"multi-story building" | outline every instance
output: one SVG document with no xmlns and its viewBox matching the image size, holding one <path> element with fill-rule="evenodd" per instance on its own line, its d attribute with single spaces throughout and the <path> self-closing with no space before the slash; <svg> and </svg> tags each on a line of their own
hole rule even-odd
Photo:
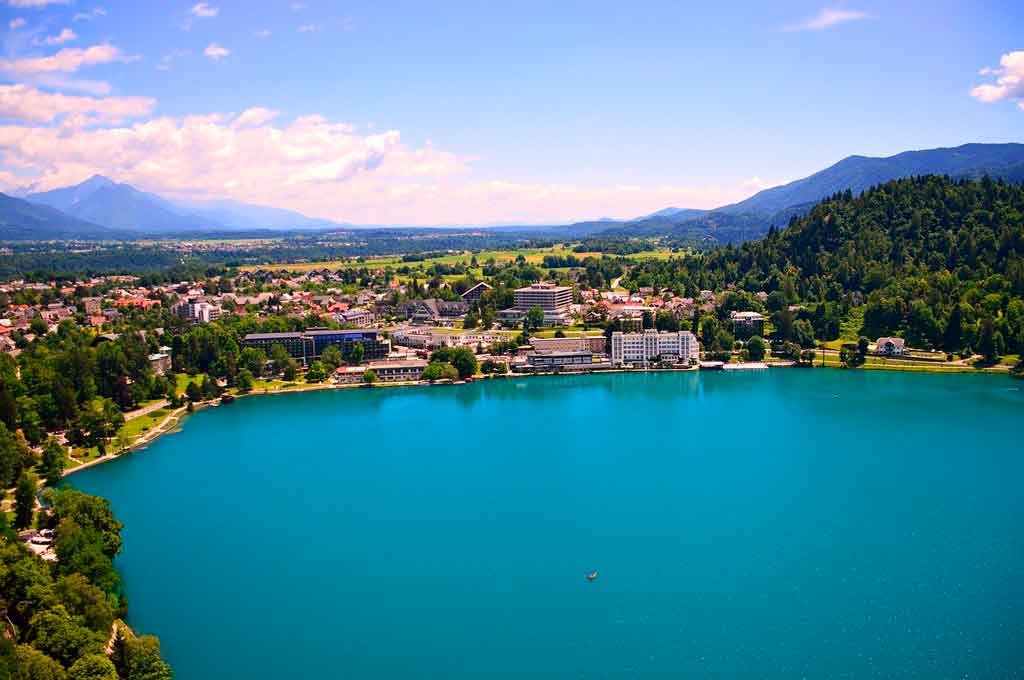
<svg viewBox="0 0 1024 680">
<path fill-rule="evenodd" d="M 282 345 L 291 357 L 307 362 L 320 357 L 327 347 L 333 345 L 338 346 L 343 356 L 349 358 L 354 347 L 360 343 L 363 347 L 363 361 L 385 359 L 391 351 L 391 342 L 375 330 L 320 330 L 286 333 L 259 333 L 246 335 L 242 342 L 243 347 L 255 347 L 261 349 L 269 355 L 272 347 L 277 344 Z"/>
<path fill-rule="evenodd" d="M 464 292 L 461 296 L 463 301 L 470 304 L 474 302 L 478 302 L 484 293 L 492 289 L 492 286 L 483 282 L 479 282 Z"/>
<path fill-rule="evenodd" d="M 519 322 L 531 308 L 538 307 L 544 312 L 544 325 L 550 326 L 557 325 L 567 325 L 570 321 L 570 313 L 573 296 L 571 287 L 562 286 L 544 282 L 517 289 L 514 294 L 515 307 L 509 309 L 501 310 L 498 315 L 499 320 L 508 323 Z"/>
<path fill-rule="evenodd" d="M 602 335 L 584 336 L 560 338 L 530 338 L 530 344 L 537 352 L 562 352 L 587 351 L 597 354 L 604 354 L 606 350 L 606 338 Z"/>
<path fill-rule="evenodd" d="M 613 332 L 611 339 L 611 360 L 614 365 L 633 364 L 647 364 L 654 360 L 691 363 L 699 358 L 699 347 L 696 337 L 690 331 L 666 332 L 649 329 L 639 333 L 631 333 Z"/>
<path fill-rule="evenodd" d="M 338 322 L 342 324 L 356 326 L 365 326 L 373 324 L 376 320 L 375 314 L 369 310 L 361 308 L 356 308 L 341 312 L 336 315 Z"/>
<path fill-rule="evenodd" d="M 394 344 L 412 348 L 431 349 L 431 350 L 456 344 L 456 335 L 449 333 L 436 333 L 428 329 L 404 328 L 393 330 L 391 334 Z"/>
<path fill-rule="evenodd" d="M 539 307 L 545 312 L 545 318 L 568 314 L 572 301 L 572 288 L 565 286 L 559 286 L 549 283 L 536 283 L 529 286 L 517 289 L 514 294 L 515 307 L 525 312 L 534 307 Z"/>
<path fill-rule="evenodd" d="M 754 311 L 731 311 L 730 316 L 733 326 L 734 334 L 739 338 L 748 338 L 754 335 L 763 335 L 765 319 L 762 314 Z"/>
<path fill-rule="evenodd" d="M 179 316 L 189 319 L 196 323 L 207 323 L 219 319 L 222 315 L 222 308 L 207 301 L 197 298 L 188 298 L 179 303 L 176 310 Z"/>
</svg>

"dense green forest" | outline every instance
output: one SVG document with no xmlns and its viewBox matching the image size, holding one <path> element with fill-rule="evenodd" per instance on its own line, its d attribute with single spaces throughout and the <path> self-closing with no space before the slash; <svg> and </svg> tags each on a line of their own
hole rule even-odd
<svg viewBox="0 0 1024 680">
<path fill-rule="evenodd" d="M 891 334 L 905 337 L 912 346 L 960 352 L 969 348 L 991 357 L 1024 350 L 1024 187 L 988 179 L 955 181 L 942 177 L 930 176 L 892 181 L 854 197 L 849 190 L 828 199 L 781 230 L 772 229 L 764 239 L 665 261 L 645 261 L 632 270 L 626 283 L 635 287 L 655 285 L 693 296 L 703 289 L 720 290 L 735 286 L 734 309 L 763 307 L 751 294 L 760 291 L 770 293 L 765 310 L 785 317 L 790 306 L 799 306 L 794 315 L 812 322 L 816 338 L 827 340 L 839 337 L 840 323 L 855 308 L 864 315 L 860 334 L 873 338 Z"/>
<path fill-rule="evenodd" d="M 35 556 L 4 522 L 0 528 L 0 585 L 3 634 L 0 638 L 0 680 L 171 680 L 170 667 L 161 659 L 158 639 L 150 636 L 137 637 L 120 627 L 114 633 L 114 620 L 125 615 L 127 604 L 119 576 L 112 563 L 121 548 L 121 523 L 116 520 L 106 500 L 69 489 L 47 491 L 52 510 L 39 514 L 39 526 L 53 530 L 53 546 L 59 561 L 48 563 Z M 110 656 L 104 652 L 109 644 Z"/>
</svg>

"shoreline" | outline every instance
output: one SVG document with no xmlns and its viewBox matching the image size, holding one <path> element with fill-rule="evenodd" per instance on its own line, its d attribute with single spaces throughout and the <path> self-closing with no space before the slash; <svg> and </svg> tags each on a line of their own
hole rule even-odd
<svg viewBox="0 0 1024 680">
<path fill-rule="evenodd" d="M 62 476 L 66 478 L 78 472 L 110 462 L 134 453 L 181 426 L 189 414 L 186 406 L 181 406 L 169 413 L 165 419 L 139 437 L 129 446 L 116 453 L 109 453 L 90 461 L 62 470 Z M 232 394 L 235 400 L 250 397 L 351 389 L 370 389 L 460 385 L 465 383 L 432 383 L 428 381 L 376 383 L 369 387 L 364 383 L 346 384 L 296 384 L 292 387 L 273 389 L 253 390 L 244 394 Z M 536 372 L 497 374 L 474 376 L 472 381 L 518 378 L 574 376 L 616 373 L 650 373 L 722 371 L 718 369 L 686 368 L 619 368 L 585 371 Z M 763 370 L 786 368 L 850 370 L 889 371 L 899 373 L 918 373 L 934 375 L 962 375 L 970 373 L 981 375 L 1000 375 L 1013 377 L 1008 366 L 1006 370 L 992 368 L 965 368 L 961 370 L 936 371 L 918 368 L 898 368 L 890 366 L 862 366 L 852 370 L 834 366 L 801 366 L 768 362 Z M 193 413 L 206 409 L 223 406 L 218 397 L 216 403 L 209 401 L 193 402 Z M 731 372 L 762 372 L 750 369 L 738 368 Z"/>
</svg>

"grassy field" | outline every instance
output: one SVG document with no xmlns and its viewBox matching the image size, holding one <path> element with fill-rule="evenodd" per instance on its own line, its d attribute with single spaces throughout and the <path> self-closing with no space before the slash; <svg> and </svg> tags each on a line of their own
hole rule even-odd
<svg viewBox="0 0 1024 680">
<path fill-rule="evenodd" d="M 163 421 L 174 409 L 170 407 L 166 407 L 151 412 L 142 416 L 126 421 L 119 432 L 119 437 L 122 437 L 126 441 L 134 442 L 136 438 L 148 431 Z"/>
<path fill-rule="evenodd" d="M 388 268 L 396 269 L 403 266 L 426 268 L 434 264 L 470 264 L 474 255 L 480 265 L 493 258 L 497 262 L 511 262 L 521 255 L 531 264 L 540 265 L 546 255 L 568 256 L 573 255 L 580 259 L 590 256 L 599 257 L 603 254 L 599 252 L 589 252 L 577 253 L 573 252 L 571 243 L 561 243 L 549 248 L 497 250 L 490 250 L 473 253 L 466 251 L 413 262 L 403 262 L 400 256 L 393 256 L 366 258 L 362 263 L 354 260 L 295 263 L 280 263 L 269 265 L 253 265 L 241 267 L 240 271 L 254 271 L 258 269 L 283 269 L 294 272 L 301 272 L 325 268 L 329 269 Z M 629 255 L 629 259 L 637 260 L 652 259 L 667 259 L 674 254 L 668 249 L 661 249 L 645 251 Z M 481 273 L 479 268 L 475 272 L 479 277 Z"/>
<path fill-rule="evenodd" d="M 943 362 L 920 362 L 904 361 L 868 356 L 864 364 L 853 370 L 863 369 L 914 372 L 947 373 L 973 373 L 996 372 L 959 364 Z M 828 353 L 824 355 L 825 366 L 838 368 L 842 367 L 838 354 Z M 815 361 L 816 366 L 821 365 L 823 354 L 819 351 Z"/>
<path fill-rule="evenodd" d="M 840 338 L 833 340 L 824 343 L 827 348 L 839 351 L 844 343 L 852 342 L 856 343 L 859 339 L 863 325 L 864 313 L 864 306 L 852 308 L 846 317 L 840 322 Z M 873 343 L 874 338 L 871 339 Z"/>
<path fill-rule="evenodd" d="M 198 374 L 194 376 L 190 376 L 184 373 L 176 373 L 175 378 L 176 392 L 179 396 L 184 394 L 190 382 L 201 383 L 205 377 L 205 374 Z"/>
</svg>

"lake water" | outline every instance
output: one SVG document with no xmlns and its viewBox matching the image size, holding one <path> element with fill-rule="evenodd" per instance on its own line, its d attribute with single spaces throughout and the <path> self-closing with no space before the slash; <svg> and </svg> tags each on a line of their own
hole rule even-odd
<svg viewBox="0 0 1024 680">
<path fill-rule="evenodd" d="M 252 398 L 200 413 L 146 450 L 71 477 L 75 487 L 108 497 L 125 525 L 121 568 L 130 597 L 131 625 L 158 636 L 179 680 L 317 678 L 944 678 L 1024 678 L 1024 382 L 988 376 L 940 376 L 815 369 L 727 373 L 623 374 L 486 381 L 464 386 L 339 391 Z"/>
</svg>

